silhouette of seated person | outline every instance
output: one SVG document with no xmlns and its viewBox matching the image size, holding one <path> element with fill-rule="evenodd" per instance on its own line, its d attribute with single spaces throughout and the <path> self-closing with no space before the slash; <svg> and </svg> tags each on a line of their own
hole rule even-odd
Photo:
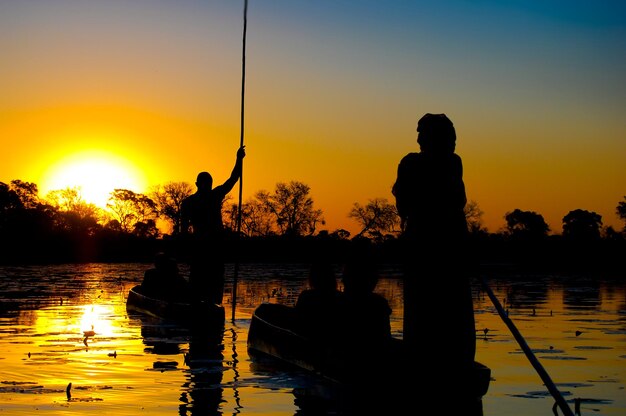
<svg viewBox="0 0 626 416">
<path fill-rule="evenodd" d="M 345 381 L 352 387 L 357 387 L 357 391 L 367 388 L 368 394 L 375 394 L 378 389 L 376 379 L 384 375 L 388 363 L 391 344 L 390 316 L 391 309 L 387 300 L 381 295 L 374 292 L 378 279 L 376 267 L 365 256 L 349 260 L 345 263 L 342 275 L 343 290 L 341 299 L 340 322 L 341 330 L 337 339 L 340 349 L 338 361 Z"/>
<path fill-rule="evenodd" d="M 184 277 L 179 272 L 178 266 L 175 260 L 164 253 L 158 253 L 155 258 L 154 267 L 145 271 L 143 280 L 141 284 L 142 292 L 146 295 L 162 299 L 175 300 L 181 300 L 189 295 L 188 284 Z"/>
<path fill-rule="evenodd" d="M 386 298 L 374 291 L 377 285 L 379 277 L 375 266 L 365 259 L 356 259 L 346 263 L 342 275 L 343 291 L 342 302 L 343 318 L 345 323 L 344 328 L 344 336 L 348 343 L 353 343 L 358 346 L 376 349 L 386 347 L 391 339 L 390 316 L 392 311 Z"/>
<path fill-rule="evenodd" d="M 332 264 L 325 262 L 316 262 L 311 265 L 308 277 L 308 283 L 309 287 L 301 292 L 297 299 L 295 307 L 296 311 L 296 320 L 297 330 L 304 335 L 314 337 L 327 336 L 335 331 L 337 325 L 338 311 L 341 293 L 338 289 L 336 276 Z"/>
</svg>

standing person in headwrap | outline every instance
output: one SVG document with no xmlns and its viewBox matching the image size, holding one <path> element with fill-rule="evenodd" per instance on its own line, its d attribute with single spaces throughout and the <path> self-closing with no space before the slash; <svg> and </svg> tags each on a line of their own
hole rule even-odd
<svg viewBox="0 0 626 416">
<path fill-rule="evenodd" d="M 418 122 L 417 129 L 420 152 L 410 153 L 402 158 L 398 167 L 397 178 L 392 190 L 402 222 L 402 234 L 405 263 L 404 298 L 404 325 L 403 336 L 409 352 L 419 360 L 425 358 L 434 365 L 446 365 L 452 368 L 468 368 L 473 365 L 476 345 L 474 316 L 468 266 L 468 228 L 464 210 L 466 202 L 462 160 L 455 152 L 456 134 L 452 121 L 444 114 L 433 114 L 427 113 Z"/>
</svg>

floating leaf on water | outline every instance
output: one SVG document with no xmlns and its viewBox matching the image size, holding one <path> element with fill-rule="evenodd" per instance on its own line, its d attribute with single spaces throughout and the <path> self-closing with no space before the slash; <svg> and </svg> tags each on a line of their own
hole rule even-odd
<svg viewBox="0 0 626 416">
<path fill-rule="evenodd" d="M 171 370 L 172 369 L 176 369 L 178 365 L 179 364 L 175 361 L 158 361 L 153 363 L 153 368 L 162 370 L 165 369 Z"/>
<path fill-rule="evenodd" d="M 544 359 L 555 360 L 576 360 L 583 361 L 581 360 L 586 360 L 588 359 L 584 357 L 568 356 L 564 356 L 560 355 L 558 356 L 541 356 L 540 358 Z"/>
<path fill-rule="evenodd" d="M 38 383 L 34 382 L 30 382 L 14 381 L 0 381 L 0 384 L 15 385 L 35 385 Z"/>
<path fill-rule="evenodd" d="M 587 381 L 591 383 L 620 383 L 620 380 L 613 378 L 602 378 L 598 380 L 594 380 L 592 379 Z"/>
<path fill-rule="evenodd" d="M 73 398 L 69 401 L 76 402 L 96 402 L 103 401 L 103 399 L 102 398 L 98 398 L 88 397 L 86 398 Z"/>
<path fill-rule="evenodd" d="M 593 384 L 585 383 L 579 383 L 574 382 L 570 383 L 555 383 L 556 386 L 561 387 L 575 388 L 588 387 L 593 387 Z"/>
<path fill-rule="evenodd" d="M 113 389 L 113 387 L 112 386 L 104 385 L 102 386 L 79 386 L 75 387 L 75 390 L 83 390 L 87 391 L 88 389 L 89 391 L 96 390 L 106 390 Z"/>
<path fill-rule="evenodd" d="M 551 354 L 560 354 L 564 353 L 564 350 L 554 349 L 554 347 L 550 347 L 549 349 L 532 349 L 532 352 L 536 354 L 546 354 L 544 353 Z"/>
<path fill-rule="evenodd" d="M 586 350 L 608 350 L 613 349 L 613 347 L 605 346 L 574 346 L 575 349 Z"/>
<path fill-rule="evenodd" d="M 611 400 L 605 399 L 582 398 L 578 398 L 577 401 L 578 399 L 581 403 L 594 404 L 611 404 L 615 401 Z"/>
</svg>

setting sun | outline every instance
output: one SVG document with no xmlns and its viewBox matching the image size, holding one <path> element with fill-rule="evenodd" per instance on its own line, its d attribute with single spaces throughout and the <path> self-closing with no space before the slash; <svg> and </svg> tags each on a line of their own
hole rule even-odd
<svg viewBox="0 0 626 416">
<path fill-rule="evenodd" d="M 142 172 L 128 161 L 109 153 L 98 151 L 89 151 L 74 154 L 58 161 L 47 170 L 42 185 L 42 191 L 44 195 L 51 191 L 69 188 L 78 188 L 83 199 L 100 207 L 105 207 L 111 192 L 115 189 L 127 189 L 137 192 L 143 192 L 145 187 L 144 180 Z"/>
</svg>

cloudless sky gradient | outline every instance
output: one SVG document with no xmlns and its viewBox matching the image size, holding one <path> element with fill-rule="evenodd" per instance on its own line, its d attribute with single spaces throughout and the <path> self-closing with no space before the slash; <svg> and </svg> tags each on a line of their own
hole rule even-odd
<svg viewBox="0 0 626 416">
<path fill-rule="evenodd" d="M 394 201 L 390 191 L 399 161 L 407 152 L 417 151 L 415 126 L 424 113 L 447 113 L 457 128 L 457 151 L 464 161 L 467 196 L 481 207 L 485 224 L 493 233 L 505 225 L 504 214 L 517 208 L 542 214 L 554 232 L 561 233 L 563 216 L 573 209 L 584 209 L 602 214 L 603 224 L 623 228 L 614 210 L 626 193 L 626 1 L 551 1 L 249 0 L 246 85 L 244 201 L 260 190 L 273 191 L 277 182 L 300 181 L 310 185 L 316 208 L 323 210 L 327 223 L 322 229 L 359 231 L 348 215 L 354 203 L 364 204 L 375 197 Z M 197 172 L 208 169 L 219 184 L 230 174 L 239 142 L 243 0 L 197 1 L 112 1 L 0 1 L 0 135 L 2 147 L 0 182 L 16 179 L 37 183 L 43 193 L 50 191 L 52 172 L 75 156 L 99 152 L 125 166 L 134 181 L 122 186 L 145 193 L 151 186 L 172 181 L 194 182 Z"/>
</svg>

